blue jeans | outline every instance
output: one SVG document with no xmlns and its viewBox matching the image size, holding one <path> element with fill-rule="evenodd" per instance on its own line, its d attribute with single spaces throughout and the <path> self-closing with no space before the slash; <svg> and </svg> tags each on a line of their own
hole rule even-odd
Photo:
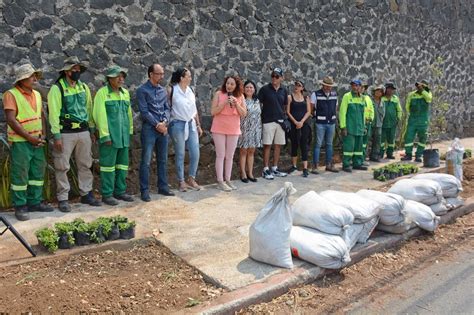
<svg viewBox="0 0 474 315">
<path fill-rule="evenodd" d="M 317 166 L 319 162 L 320 150 L 324 140 L 326 151 L 326 165 L 332 163 L 333 151 L 333 140 L 335 132 L 335 124 L 319 124 L 315 123 L 316 141 L 313 154 L 313 165 Z"/>
<path fill-rule="evenodd" d="M 164 135 L 156 131 L 154 127 L 147 123 L 143 123 L 141 134 L 141 140 L 142 150 L 140 168 L 139 172 L 140 188 L 141 193 L 148 192 L 149 190 L 149 184 L 150 164 L 153 150 L 155 150 L 157 165 L 157 186 L 159 191 L 168 191 L 169 189 L 167 178 L 168 141 L 168 135 Z"/>
<path fill-rule="evenodd" d="M 172 120 L 169 126 L 169 133 L 174 145 L 176 170 L 179 183 L 180 182 L 184 181 L 184 168 L 185 150 L 187 149 L 189 153 L 189 176 L 195 178 L 197 173 L 198 164 L 200 155 L 199 146 L 199 137 L 196 126 L 192 120 L 186 125 L 186 121 L 176 120 Z M 188 126 L 189 135 L 187 140 L 185 140 L 185 126 Z"/>
</svg>

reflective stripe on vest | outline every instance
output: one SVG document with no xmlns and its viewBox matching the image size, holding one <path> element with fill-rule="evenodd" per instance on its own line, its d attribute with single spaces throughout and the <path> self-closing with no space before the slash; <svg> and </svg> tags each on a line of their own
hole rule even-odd
<svg viewBox="0 0 474 315">
<path fill-rule="evenodd" d="M 40 93 L 34 90 L 33 90 L 36 100 L 36 113 L 33 109 L 28 101 L 22 93 L 16 88 L 13 88 L 8 91 L 11 92 L 15 99 L 17 106 L 17 114 L 16 119 L 22 126 L 25 131 L 32 136 L 37 137 L 42 134 L 42 119 L 41 114 L 42 106 L 42 102 Z M 8 135 L 8 141 L 15 142 L 24 142 L 28 140 L 19 135 L 8 125 L 7 131 Z"/>
<path fill-rule="evenodd" d="M 316 119 L 316 123 L 321 124 L 331 124 L 335 123 L 336 119 L 336 115 L 337 95 L 335 91 L 331 91 L 328 96 L 321 90 L 315 91 L 316 101 L 317 99 L 316 109 L 314 115 Z"/>
</svg>

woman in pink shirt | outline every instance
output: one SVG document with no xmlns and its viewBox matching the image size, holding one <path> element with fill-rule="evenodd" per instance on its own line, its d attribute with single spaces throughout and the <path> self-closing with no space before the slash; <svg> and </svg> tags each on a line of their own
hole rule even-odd
<svg viewBox="0 0 474 315">
<path fill-rule="evenodd" d="M 247 111 L 243 94 L 243 84 L 241 79 L 236 76 L 229 76 L 225 78 L 220 90 L 216 92 L 212 101 L 211 112 L 213 119 L 211 129 L 216 151 L 216 161 L 215 163 L 218 188 L 224 191 L 230 191 L 237 188 L 230 181 L 232 171 L 233 157 L 237 144 L 240 133 L 241 135 L 240 124 L 240 117 L 244 117 Z M 224 173 L 225 175 L 225 183 L 224 180 Z"/>
</svg>

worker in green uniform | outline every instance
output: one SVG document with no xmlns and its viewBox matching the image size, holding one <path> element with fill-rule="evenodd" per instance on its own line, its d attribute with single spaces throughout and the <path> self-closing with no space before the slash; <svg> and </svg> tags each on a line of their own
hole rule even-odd
<svg viewBox="0 0 474 315">
<path fill-rule="evenodd" d="M 343 170 L 347 172 L 352 172 L 352 169 L 363 170 L 367 170 L 367 167 L 362 165 L 363 161 L 362 142 L 365 129 L 365 111 L 366 103 L 365 98 L 361 93 L 361 81 L 357 79 L 353 79 L 351 82 L 351 91 L 343 95 L 339 113 L 339 119 L 341 131 L 343 138 Z"/>
<path fill-rule="evenodd" d="M 46 122 L 40 93 L 33 88 L 38 79 L 42 78 L 42 72 L 34 69 L 31 64 L 24 64 L 15 67 L 15 78 L 14 87 L 3 94 L 3 102 L 7 125 L 7 134 L 8 140 L 11 144 L 10 149 L 11 159 L 10 176 L 12 201 L 15 209 L 15 215 L 18 220 L 24 221 L 29 219 L 28 211 L 49 212 L 54 210 L 51 206 L 42 203 L 44 177 L 46 162 L 44 146 L 46 133 Z"/>
<path fill-rule="evenodd" d="M 372 129 L 371 144 L 372 142 L 370 157 L 370 161 L 380 162 L 380 157 L 381 139 L 382 129 L 385 112 L 385 107 L 384 102 L 382 99 L 385 89 L 383 85 L 377 85 L 372 91 L 373 97 L 374 115 L 374 119 L 372 125 Z"/>
<path fill-rule="evenodd" d="M 369 85 L 367 81 L 362 81 L 362 88 L 361 92 L 365 99 L 366 105 L 364 114 L 365 122 L 365 129 L 363 137 L 362 150 L 363 154 L 362 159 L 364 167 L 370 165 L 366 162 L 367 149 L 368 141 L 371 137 L 372 129 L 372 125 L 374 118 L 375 113 L 374 112 L 374 108 L 372 100 L 368 94 L 368 89 L 370 85 Z"/>
<path fill-rule="evenodd" d="M 92 117 L 92 100 L 89 88 L 80 78 L 81 74 L 85 72 L 87 68 L 77 57 L 68 57 L 64 62 L 63 68 L 59 72 L 60 76 L 52 86 L 48 94 L 49 121 L 54 140 L 52 153 L 54 162 L 58 207 L 61 212 L 70 212 L 71 208 L 68 202 L 70 186 L 67 174 L 70 168 L 70 160 L 73 153 L 77 169 L 77 176 L 81 203 L 99 207 L 102 203 L 96 199 L 93 193 L 93 176 L 91 171 L 92 161 L 92 142 L 95 142 L 94 132 L 95 128 Z"/>
<path fill-rule="evenodd" d="M 398 124 L 402 117 L 402 110 L 398 96 L 394 94 L 396 89 L 395 84 L 390 82 L 385 84 L 385 95 L 381 98 L 384 104 L 385 110 L 385 114 L 382 127 L 381 143 L 380 158 L 383 158 L 385 152 L 387 159 L 394 159 L 395 138 Z"/>
<path fill-rule="evenodd" d="M 107 70 L 106 75 L 107 82 L 105 86 L 99 89 L 94 99 L 93 117 L 99 134 L 99 155 L 102 201 L 111 206 L 119 204 L 117 199 L 130 202 L 134 201 L 133 197 L 126 193 L 126 181 L 129 165 L 129 157 L 130 137 L 133 133 L 133 121 L 129 91 L 122 87 L 127 74 L 124 70 L 117 66 L 113 66 Z"/>
<path fill-rule="evenodd" d="M 408 119 L 407 130 L 405 136 L 405 157 L 402 158 L 403 161 L 410 161 L 412 158 L 412 154 L 415 136 L 418 136 L 418 141 L 415 159 L 416 162 L 422 162 L 421 156 L 422 156 L 426 143 L 427 137 L 427 131 L 429 123 L 429 118 L 430 105 L 432 101 L 432 94 L 430 90 L 428 82 L 426 80 L 422 80 L 415 83 L 417 90 L 410 92 L 407 97 L 406 104 L 406 112 L 409 114 Z"/>
</svg>

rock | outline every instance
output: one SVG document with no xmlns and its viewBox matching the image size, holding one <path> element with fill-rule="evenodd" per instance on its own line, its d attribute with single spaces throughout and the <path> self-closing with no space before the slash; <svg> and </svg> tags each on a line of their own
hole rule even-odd
<svg viewBox="0 0 474 315">
<path fill-rule="evenodd" d="M 81 10 L 76 10 L 62 17 L 62 19 L 68 24 L 80 31 L 86 29 L 86 28 L 89 24 L 91 18 L 89 14 Z"/>
<path fill-rule="evenodd" d="M 48 15 L 52 15 L 56 14 L 56 1 L 50 0 L 42 0 L 41 3 L 40 8 L 42 12 Z"/>
<path fill-rule="evenodd" d="M 165 38 L 164 38 L 160 36 L 155 36 L 148 41 L 148 43 L 153 51 L 159 53 L 167 49 L 168 45 L 168 43 Z"/>
<path fill-rule="evenodd" d="M 98 9 L 103 10 L 109 8 L 111 8 L 114 4 L 115 1 L 113 0 L 90 0 L 90 8 L 93 9 Z"/>
<path fill-rule="evenodd" d="M 43 37 L 40 50 L 43 52 L 61 52 L 62 50 L 61 44 L 59 39 L 57 35 L 55 34 L 49 34 L 44 37 Z"/>
<path fill-rule="evenodd" d="M 74 7 L 79 8 L 84 8 L 85 4 L 86 4 L 86 0 L 74 0 L 76 1 L 72 1 L 71 3 Z"/>
<path fill-rule="evenodd" d="M 27 33 L 23 33 L 19 34 L 14 37 L 15 44 L 21 47 L 29 47 L 34 43 L 34 39 L 33 35 L 29 32 Z"/>
<path fill-rule="evenodd" d="M 80 45 L 96 45 L 99 41 L 99 37 L 94 34 L 81 34 L 81 36 L 79 42 Z"/>
<path fill-rule="evenodd" d="M 14 3 L 7 5 L 5 5 L 2 11 L 3 15 L 4 18 L 6 23 L 13 26 L 21 26 L 25 17 L 26 16 L 24 11 L 21 7 Z"/>
<path fill-rule="evenodd" d="M 50 29 L 53 24 L 53 22 L 51 18 L 43 16 L 44 17 L 40 17 L 34 18 L 31 20 L 30 21 L 30 25 L 31 29 L 33 32 L 37 32 L 41 30 Z"/>
<path fill-rule="evenodd" d="M 128 45 L 128 42 L 122 38 L 118 36 L 113 35 L 113 36 L 108 37 L 104 43 L 104 46 L 110 49 L 112 52 L 120 54 L 124 54 L 127 49 Z"/>
<path fill-rule="evenodd" d="M 125 10 L 125 14 L 129 21 L 129 22 L 134 23 L 140 23 L 144 21 L 144 13 L 142 9 L 136 5 L 131 5 Z"/>
<path fill-rule="evenodd" d="M 115 22 L 112 18 L 105 14 L 98 14 L 92 16 L 96 18 L 95 19 L 92 23 L 96 34 L 103 34 L 112 30 Z"/>
<path fill-rule="evenodd" d="M 115 0 L 116 4 L 121 6 L 124 7 L 131 5 L 134 3 L 134 0 Z"/>
</svg>

